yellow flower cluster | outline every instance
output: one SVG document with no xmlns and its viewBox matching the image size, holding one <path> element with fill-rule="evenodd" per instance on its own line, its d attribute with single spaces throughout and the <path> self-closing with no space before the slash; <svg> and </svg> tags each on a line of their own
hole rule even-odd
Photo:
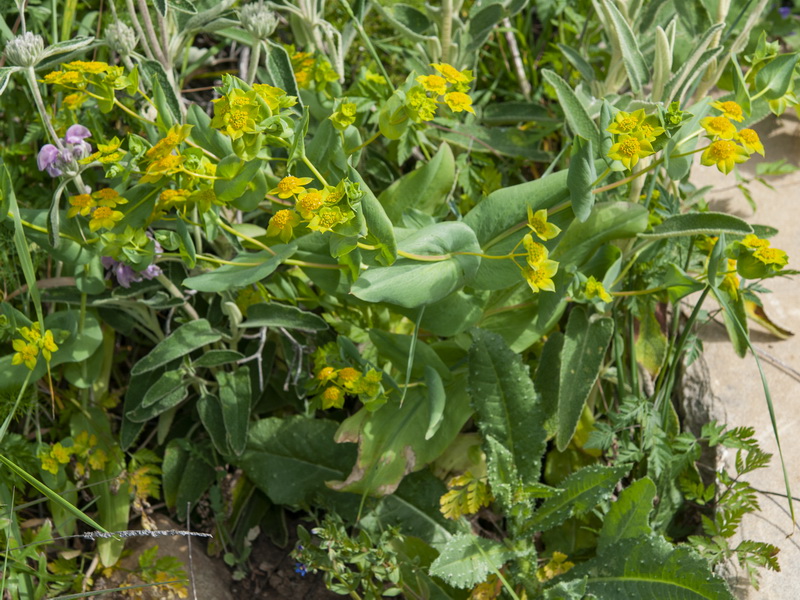
<svg viewBox="0 0 800 600">
<path fill-rule="evenodd" d="M 42 333 L 39 322 L 34 322 L 30 328 L 26 327 L 22 327 L 17 330 L 22 338 L 13 340 L 12 347 L 15 352 L 12 358 L 12 365 L 24 364 L 28 369 L 33 370 L 36 365 L 40 350 L 42 355 L 48 363 L 51 359 L 52 353 L 58 350 L 51 330 L 46 330 Z"/>
<path fill-rule="evenodd" d="M 289 50 L 296 83 L 299 89 L 309 89 L 312 84 L 316 83 L 318 88 L 324 89 L 328 83 L 338 80 L 338 76 L 331 64 L 324 56 L 303 52 L 297 52 L 290 46 Z"/>
<path fill-rule="evenodd" d="M 415 85 L 406 93 L 405 106 L 409 118 L 418 123 L 433 120 L 441 98 L 452 112 L 469 112 L 475 115 L 471 97 L 467 94 L 470 84 L 474 78 L 470 70 L 459 71 L 449 64 L 443 63 L 431 63 L 438 74 L 418 76 L 416 80 L 419 85 Z"/>
<path fill-rule="evenodd" d="M 98 443 L 97 437 L 93 434 L 90 435 L 87 431 L 82 431 L 70 442 L 70 438 L 54 444 L 47 449 L 40 451 L 38 456 L 40 460 L 42 469 L 54 475 L 58 474 L 60 466 L 68 464 L 75 458 L 74 467 L 76 475 L 80 478 L 88 476 L 90 470 L 99 471 L 103 470 L 109 459 L 105 451 L 97 447 Z"/>
<path fill-rule="evenodd" d="M 734 101 L 717 101 L 711 105 L 722 114 L 703 118 L 700 123 L 711 142 L 704 150 L 701 156 L 701 164 L 705 166 L 716 165 L 721 172 L 726 174 L 733 170 L 736 164 L 745 162 L 755 152 L 764 155 L 764 148 L 757 133 L 753 129 L 747 128 L 738 130 L 733 121 L 740 122 L 744 119 L 743 112 L 740 106 Z"/>
<path fill-rule="evenodd" d="M 78 216 L 89 217 L 89 227 L 92 232 L 102 229 L 113 229 L 124 216 L 122 212 L 114 209 L 119 205 L 129 202 L 115 190 L 110 188 L 104 188 L 88 194 L 82 194 L 70 197 L 69 202 L 71 206 L 67 213 L 68 219 Z"/>
<path fill-rule="evenodd" d="M 605 130 L 613 134 L 613 143 L 608 153 L 608 157 L 621 162 L 627 169 L 631 170 L 641 158 L 654 154 L 652 143 L 665 132 L 658 119 L 655 115 L 646 115 L 643 108 L 630 113 L 620 111 L 615 115 L 614 122 Z"/>
<path fill-rule="evenodd" d="M 736 267 L 739 274 L 746 279 L 759 279 L 770 275 L 783 269 L 788 263 L 788 256 L 786 252 L 780 249 L 771 247 L 770 240 L 760 238 L 753 234 L 749 234 L 740 241 L 733 244 L 733 248 L 730 253 L 731 257 L 736 259 Z"/>
<path fill-rule="evenodd" d="M 314 231 L 327 232 L 339 225 L 348 223 L 356 216 L 347 203 L 348 197 L 345 188 L 345 179 L 336 186 L 323 186 L 322 190 L 313 188 L 307 190 L 305 186 L 312 182 L 311 178 L 304 177 L 286 176 L 279 181 L 276 187 L 268 192 L 282 199 L 295 198 L 295 206 L 293 210 L 283 209 L 276 212 L 270 220 L 267 231 L 267 237 L 278 237 L 282 242 L 287 242 L 292 238 L 294 228 L 305 222 L 308 228 Z"/>
<path fill-rule="evenodd" d="M 329 343 L 319 348 L 314 354 L 314 378 L 310 384 L 311 390 L 322 409 L 339 408 L 343 407 L 346 396 L 358 396 L 361 401 L 368 409 L 373 410 L 385 402 L 385 395 L 382 385 L 382 372 L 367 366 L 361 369 L 357 369 L 343 361 L 338 352 L 338 348 L 335 343 Z"/>
<path fill-rule="evenodd" d="M 526 265 L 522 269 L 524 277 L 534 294 L 543 291 L 556 291 L 552 278 L 557 272 L 559 263 L 548 259 L 549 253 L 544 245 L 534 240 L 530 233 L 524 236 L 521 242 L 525 250 Z M 561 232 L 560 228 L 547 221 L 547 212 L 544 208 L 535 212 L 528 206 L 528 227 L 539 239 L 546 241 L 555 238 Z"/>
<path fill-rule="evenodd" d="M 104 165 L 118 163 L 128 151 L 121 149 L 122 141 L 116 136 L 110 140 L 108 144 L 97 143 L 98 150 L 87 157 L 80 160 L 79 163 L 84 164 L 89 164 L 95 161 L 99 162 Z"/>
</svg>

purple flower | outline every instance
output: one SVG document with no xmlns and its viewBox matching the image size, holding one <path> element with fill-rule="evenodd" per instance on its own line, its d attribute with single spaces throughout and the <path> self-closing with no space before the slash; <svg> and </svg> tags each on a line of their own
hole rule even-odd
<svg viewBox="0 0 800 600">
<path fill-rule="evenodd" d="M 82 142 L 86 138 L 91 137 L 91 132 L 85 127 L 79 124 L 76 124 L 69 127 L 64 138 L 64 141 L 69 144 L 77 144 Z"/>
<path fill-rule="evenodd" d="M 136 271 L 128 265 L 109 257 L 102 257 L 101 261 L 104 267 L 109 270 L 106 275 L 106 279 L 110 279 L 112 273 L 119 284 L 125 288 L 130 288 L 132 282 L 140 282 L 143 278 L 150 280 L 162 274 L 161 268 L 155 264 L 152 264 L 142 271 Z"/>
<path fill-rule="evenodd" d="M 782 6 L 778 8 L 779 15 L 780 15 L 782 19 L 786 19 L 790 17 L 792 12 L 792 8 L 788 6 Z"/>
<path fill-rule="evenodd" d="M 60 152 L 57 147 L 51 144 L 47 144 L 41 148 L 37 158 L 38 167 L 40 171 L 46 170 L 53 177 L 60 175 L 61 171 L 56 168 L 55 165 L 60 156 Z"/>
<path fill-rule="evenodd" d="M 84 139 L 91 136 L 91 132 L 85 127 L 79 124 L 75 124 L 68 128 L 65 136 L 61 141 L 63 146 L 61 150 L 52 144 L 46 144 L 41 148 L 37 158 L 37 163 L 40 171 L 46 170 L 51 177 L 61 176 L 65 170 L 72 171 L 73 176 L 77 170 L 77 166 L 74 162 L 90 155 L 92 151 L 91 145 Z"/>
</svg>

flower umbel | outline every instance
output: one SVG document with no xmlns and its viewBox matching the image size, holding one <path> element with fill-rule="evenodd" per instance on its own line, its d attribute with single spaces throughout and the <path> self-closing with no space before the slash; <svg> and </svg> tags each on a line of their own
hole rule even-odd
<svg viewBox="0 0 800 600">
<path fill-rule="evenodd" d="M 701 156 L 701 164 L 705 166 L 715 165 L 722 173 L 727 174 L 732 171 L 736 163 L 743 163 L 750 157 L 745 149 L 734 142 L 729 140 L 718 140 L 711 143 L 703 152 Z"/>
</svg>

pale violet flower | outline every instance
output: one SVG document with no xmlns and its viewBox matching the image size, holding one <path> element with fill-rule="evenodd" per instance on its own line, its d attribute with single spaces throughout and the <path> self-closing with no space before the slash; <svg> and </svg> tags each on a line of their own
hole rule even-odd
<svg viewBox="0 0 800 600">
<path fill-rule="evenodd" d="M 52 144 L 47 144 L 42 147 L 37 157 L 37 164 L 40 171 L 46 171 L 52 177 L 57 177 L 68 171 L 73 174 L 78 172 L 77 161 L 88 156 L 92 153 L 92 146 L 84 140 L 91 136 L 91 132 L 85 127 L 79 124 L 75 124 L 68 128 L 65 137 L 61 139 L 63 148 L 60 150 Z"/>
<path fill-rule="evenodd" d="M 102 257 L 101 261 L 104 267 L 109 270 L 106 275 L 106 279 L 110 279 L 112 273 L 121 287 L 130 288 L 132 282 L 139 282 L 144 279 L 151 280 L 162 274 L 161 268 L 155 264 L 151 264 L 145 269 L 141 271 L 136 271 L 128 265 L 109 257 Z"/>
</svg>

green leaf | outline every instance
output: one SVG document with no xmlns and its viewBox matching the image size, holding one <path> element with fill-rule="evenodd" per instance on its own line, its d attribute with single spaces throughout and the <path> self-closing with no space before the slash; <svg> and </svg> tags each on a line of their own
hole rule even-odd
<svg viewBox="0 0 800 600">
<path fill-rule="evenodd" d="M 210 126 L 211 119 L 202 109 L 199 105 L 193 103 L 189 108 L 187 112 L 187 123 L 193 125 L 190 136 L 197 144 L 218 156 L 227 157 L 233 154 L 232 146 L 230 138 Z"/>
<path fill-rule="evenodd" d="M 544 595 L 544 600 L 584 600 L 586 592 L 586 583 L 585 579 L 578 579 L 580 580 L 562 581 L 545 590 Z"/>
<path fill-rule="evenodd" d="M 271 247 L 275 254 L 265 251 L 253 253 L 241 253 L 231 261 L 243 266 L 225 265 L 205 274 L 187 277 L 183 282 L 183 286 L 203 292 L 220 292 L 235 288 L 243 287 L 264 279 L 274 272 L 277 267 L 296 252 L 296 244 L 276 245 Z"/>
<path fill-rule="evenodd" d="M 11 75 L 16 71 L 21 70 L 17 67 L 0 67 L 0 96 L 4 92 L 10 80 Z M 0 212 L 0 221 L 5 218 L 6 209 Z"/>
<path fill-rule="evenodd" d="M 610 508 L 604 519 L 598 540 L 598 552 L 602 554 L 608 547 L 620 541 L 648 535 L 653 532 L 649 522 L 649 516 L 653 509 L 653 503 L 656 493 L 656 486 L 650 478 L 646 477 L 633 483 L 622 491 L 616 501 L 612 503 Z"/>
<path fill-rule="evenodd" d="M 404 476 L 423 467 L 438 457 L 453 441 L 472 414 L 463 378 L 454 378 L 444 386 L 447 399 L 441 425 L 434 436 L 426 441 L 425 434 L 430 420 L 428 399 L 424 391 L 417 387 L 409 388 L 402 407 L 395 398 L 375 412 L 370 412 L 363 408 L 343 422 L 336 434 L 336 441 L 341 442 L 359 443 L 358 460 L 345 481 L 327 483 L 331 487 L 338 490 L 382 496 L 394 492 Z"/>
<path fill-rule="evenodd" d="M 180 520 L 185 520 L 187 516 L 187 505 L 192 506 L 200 499 L 215 479 L 215 470 L 204 457 L 204 453 L 209 456 L 212 450 L 210 446 L 195 446 L 184 439 L 174 439 L 167 444 L 162 465 L 163 475 L 162 483 L 165 502 L 167 506 L 176 511 Z"/>
<path fill-rule="evenodd" d="M 578 51 L 570 46 L 559 43 L 557 45 L 559 49 L 570 62 L 578 71 L 587 83 L 592 83 L 595 79 L 594 69 L 592 67 Z"/>
<path fill-rule="evenodd" d="M 473 342 L 469 354 L 469 391 L 473 406 L 478 416 L 478 424 L 483 437 L 492 436 L 510 451 L 523 485 L 535 484 L 539 479 L 542 455 L 546 444 L 546 433 L 541 425 L 543 421 L 538 396 L 533 386 L 528 368 L 522 361 L 519 355 L 511 351 L 499 335 L 475 328 L 472 332 Z"/>
<path fill-rule="evenodd" d="M 159 118 L 164 120 L 164 124 L 168 129 L 172 124 L 181 122 L 181 115 L 180 102 L 175 93 L 163 66 L 159 62 L 152 60 L 143 60 L 141 63 L 144 71 L 150 79 L 153 90 L 153 99 L 158 110 Z"/>
<path fill-rule="evenodd" d="M 666 106 L 672 101 L 680 98 L 684 92 L 696 78 L 701 77 L 705 71 L 705 66 L 722 51 L 721 47 L 712 49 L 708 49 L 718 32 L 723 28 L 725 24 L 714 24 L 699 39 L 692 41 L 692 53 L 682 62 L 680 67 L 672 76 L 666 84 L 664 90 L 663 101 Z"/>
<path fill-rule="evenodd" d="M 248 367 L 242 366 L 231 373 L 222 371 L 216 372 L 216 378 L 219 384 L 219 397 L 228 446 L 234 454 L 240 455 L 244 452 L 247 442 L 251 398 L 250 377 Z"/>
<path fill-rule="evenodd" d="M 188 0 L 167 0 L 167 4 L 172 8 L 177 11 L 187 14 L 197 14 L 197 9 L 195 5 L 192 1 Z"/>
<path fill-rule="evenodd" d="M 284 90 L 288 95 L 296 97 L 298 102 L 297 107 L 299 110 L 303 110 L 303 102 L 297 86 L 290 58 L 285 48 L 281 45 L 271 40 L 264 40 L 265 58 L 266 70 L 259 70 L 259 79 L 264 82 Z M 262 72 L 266 74 L 266 77 L 261 77 Z"/>
<path fill-rule="evenodd" d="M 595 167 L 592 142 L 578 135 L 574 140 L 574 149 L 569 166 L 567 179 L 573 211 L 577 219 L 582 222 L 588 220 L 596 195 L 592 193 L 593 185 L 597 178 Z"/>
<path fill-rule="evenodd" d="M 419 230 L 402 240 L 400 246 L 404 252 L 427 258 L 422 260 L 401 257 L 389 267 L 374 267 L 362 272 L 350 290 L 356 297 L 369 302 L 388 302 L 408 308 L 418 307 L 438 301 L 468 283 L 477 271 L 480 261 L 478 256 L 458 254 L 450 255 L 456 252 L 481 252 L 472 230 L 461 222 L 442 222 Z"/>
<path fill-rule="evenodd" d="M 455 164 L 452 152 L 446 143 L 442 143 L 438 151 L 428 163 L 398 179 L 377 197 L 390 219 L 395 223 L 399 223 L 404 211 L 411 207 L 429 214 L 434 215 L 443 213 L 446 208 L 445 201 L 453 186 L 455 178 Z"/>
<path fill-rule="evenodd" d="M 551 254 L 551 258 L 567 265 L 580 265 L 586 260 L 603 244 L 612 240 L 632 237 L 646 229 L 648 218 L 648 210 L 641 205 L 624 202 L 607 202 L 595 204 L 588 219 L 583 222 L 573 221 L 565 232 L 561 234 L 557 245 Z"/>
<path fill-rule="evenodd" d="M 176 230 L 180 240 L 181 257 L 184 259 L 188 268 L 194 268 L 196 264 L 196 250 L 193 237 L 189 233 L 188 228 L 184 220 L 179 218 L 175 220 Z"/>
<path fill-rule="evenodd" d="M 370 341 L 374 344 L 380 356 L 389 360 L 401 373 L 402 377 L 406 377 L 406 373 L 413 342 L 413 336 L 409 335 L 391 333 L 378 328 L 369 330 Z M 417 340 L 414 350 L 414 354 L 410 376 L 416 380 L 425 377 L 426 367 L 431 367 L 438 373 L 440 377 L 447 380 L 452 378 L 448 367 L 431 347 L 423 341 Z"/>
<path fill-rule="evenodd" d="M 175 407 L 185 400 L 188 394 L 188 389 L 184 384 L 176 387 L 149 406 L 140 406 L 124 414 L 126 419 L 133 423 L 144 423 L 162 414 Z"/>
<path fill-rule="evenodd" d="M 372 524 L 376 527 L 398 526 L 405 535 L 416 536 L 428 541 L 432 544 L 441 544 L 450 539 L 454 533 L 466 531 L 465 522 L 445 519 L 439 509 L 439 500 L 447 491 L 445 484 L 428 470 L 423 470 L 405 477 L 395 492 L 382 498 L 372 510 L 361 518 L 360 523 L 363 528 L 369 530 Z"/>
<path fill-rule="evenodd" d="M 167 0 L 153 0 L 153 3 L 156 9 L 161 16 L 162 17 L 166 17 L 167 13 Z"/>
<path fill-rule="evenodd" d="M 639 324 L 639 329 L 634 346 L 638 363 L 643 367 L 654 377 L 658 374 L 665 361 L 668 350 L 668 341 L 655 314 L 655 308 L 649 304 L 650 310 L 645 310 Z"/>
<path fill-rule="evenodd" d="M 436 560 L 432 563 L 429 571 L 431 575 L 439 577 L 452 586 L 459 588 L 470 588 L 486 580 L 489 574 L 500 570 L 504 563 L 515 556 L 515 552 L 500 542 L 479 537 L 471 533 L 464 533 L 453 537 L 445 544 Z"/>
<path fill-rule="evenodd" d="M 196 407 L 202 423 L 209 434 L 216 450 L 223 456 L 229 454 L 230 450 L 226 437 L 226 431 L 221 403 L 218 397 L 213 395 L 203 395 L 197 400 Z"/>
<path fill-rule="evenodd" d="M 311 331 L 321 331 L 328 328 L 327 323 L 317 314 L 305 311 L 293 306 L 274 303 L 260 303 L 249 306 L 247 312 L 247 320 L 240 324 L 241 328 L 277 327 L 291 329 L 301 329 Z"/>
<path fill-rule="evenodd" d="M 213 330 L 207 319 L 191 321 L 179 327 L 153 348 L 151 352 L 136 363 L 131 370 L 131 375 L 135 376 L 158 368 L 163 365 L 206 345 L 211 344 L 221 339 L 221 334 Z"/>
<path fill-rule="evenodd" d="M 165 397 L 173 393 L 179 388 L 183 387 L 183 372 L 180 370 L 171 370 L 163 374 L 157 379 L 152 384 L 145 394 L 140 407 L 145 408 L 150 406 L 161 400 Z"/>
<path fill-rule="evenodd" d="M 84 48 L 93 42 L 95 38 L 91 36 L 79 36 L 74 38 L 53 44 L 47 47 L 42 54 L 39 61 L 43 61 L 48 58 L 55 55 L 70 52 L 74 52 L 83 48 Z"/>
<path fill-rule="evenodd" d="M 564 451 L 574 435 L 585 403 L 602 367 L 604 357 L 614 329 L 613 320 L 606 317 L 590 320 L 584 307 L 575 307 L 570 314 L 562 349 L 559 379 L 559 393 L 556 442 L 559 450 Z"/>
<path fill-rule="evenodd" d="M 718 287 L 713 287 L 712 292 L 722 308 L 722 317 L 730 340 L 734 350 L 738 356 L 743 358 L 747 354 L 748 346 L 748 323 L 744 295 L 740 293 L 735 301 L 728 299 L 724 300 L 724 292 L 720 291 Z"/>
<path fill-rule="evenodd" d="M 609 35 L 621 52 L 623 61 L 633 93 L 639 93 L 642 88 L 651 78 L 644 58 L 639 48 L 636 38 L 627 21 L 614 3 L 609 0 L 602 0 L 602 6 L 607 22 L 611 29 Z"/>
<path fill-rule="evenodd" d="M 724 580 L 712 572 L 707 560 L 686 546 L 675 546 L 659 536 L 648 536 L 634 539 L 626 539 L 608 547 L 598 556 L 576 567 L 568 573 L 571 578 L 586 577 L 586 592 L 601 598 L 652 598 L 676 600 L 735 600 Z"/>
<path fill-rule="evenodd" d="M 306 157 L 305 140 L 308 131 L 310 112 L 308 107 L 304 107 L 302 118 L 295 121 L 294 132 L 289 150 L 289 155 L 287 161 L 287 172 L 294 172 L 299 164 L 302 164 L 302 160 Z"/>
<path fill-rule="evenodd" d="M 549 435 L 555 435 L 557 430 L 560 381 L 560 376 L 553 376 L 561 371 L 561 362 L 564 340 L 564 334 L 559 331 L 555 331 L 547 337 L 537 368 L 534 379 L 534 386 L 541 396 L 541 404 L 545 428 Z"/>
<path fill-rule="evenodd" d="M 546 499 L 526 524 L 526 531 L 545 531 L 564 523 L 568 518 L 582 515 L 591 510 L 606 498 L 613 490 L 617 483 L 628 471 L 628 467 L 609 467 L 598 465 L 594 465 L 578 469 L 558 485 L 563 489 L 551 497 Z"/>
<path fill-rule="evenodd" d="M 682 298 L 692 293 L 702 290 L 705 286 L 704 284 L 687 275 L 682 269 L 673 263 L 670 263 L 667 267 L 667 271 L 662 284 L 667 287 L 667 291 L 671 302 L 676 302 Z"/>
<path fill-rule="evenodd" d="M 355 169 L 348 167 L 348 178 L 353 182 L 358 183 L 363 194 L 361 198 L 361 205 L 370 238 L 370 243 L 377 245 L 380 249 L 379 261 L 384 265 L 391 265 L 397 257 L 397 244 L 392 223 L 381 204 Z"/>
<path fill-rule="evenodd" d="M 752 110 L 751 103 L 751 97 L 740 65 L 736 56 L 731 54 L 731 67 L 733 74 L 733 85 L 734 99 L 742 108 L 745 115 L 749 116 Z"/>
<path fill-rule="evenodd" d="M 723 232 L 743 236 L 753 232 L 752 227 L 745 221 L 735 216 L 723 213 L 707 212 L 705 213 L 689 213 L 672 216 L 656 227 L 650 232 L 638 234 L 642 237 L 652 239 L 661 239 L 670 237 L 703 235 L 716 236 Z"/>
<path fill-rule="evenodd" d="M 311 419 L 300 416 L 294 416 L 285 419 L 275 418 L 263 419 L 252 424 L 248 435 L 247 448 L 238 461 L 248 478 L 276 504 L 297 505 L 314 501 L 316 497 L 326 491 L 325 481 L 343 477 L 355 459 L 354 449 L 335 444 L 334 437 L 338 423 L 323 419 Z"/>
<path fill-rule="evenodd" d="M 438 430 L 442 423 L 444 410 L 446 405 L 446 396 L 443 381 L 437 370 L 427 364 L 425 366 L 425 381 L 429 403 L 429 423 L 425 435 L 425 440 L 432 438 Z"/>
<path fill-rule="evenodd" d="M 551 70 L 543 69 L 541 73 L 546 81 L 555 88 L 558 99 L 570 128 L 574 134 L 592 141 L 595 147 L 600 147 L 601 143 L 600 131 L 583 104 L 573 90 L 565 80 Z"/>
<path fill-rule="evenodd" d="M 800 59 L 800 53 L 797 52 L 789 54 L 778 55 L 757 72 L 755 79 L 755 88 L 758 95 L 763 95 L 768 100 L 775 100 L 784 96 L 788 91 L 793 79 L 794 71 L 795 67 Z"/>
<path fill-rule="evenodd" d="M 214 184 L 214 191 L 219 201 L 227 203 L 241 198 L 247 191 L 260 172 L 263 165 L 262 160 L 241 161 L 236 155 L 229 155 L 220 161 L 216 175 L 225 179 L 215 179 Z M 258 200 L 263 200 L 263 193 Z"/>
<path fill-rule="evenodd" d="M 470 16 L 468 23 L 469 42 L 467 43 L 466 50 L 466 55 L 472 55 L 480 49 L 486 41 L 497 24 L 507 15 L 500 3 L 493 3 L 487 5 L 474 14 Z"/>
</svg>

